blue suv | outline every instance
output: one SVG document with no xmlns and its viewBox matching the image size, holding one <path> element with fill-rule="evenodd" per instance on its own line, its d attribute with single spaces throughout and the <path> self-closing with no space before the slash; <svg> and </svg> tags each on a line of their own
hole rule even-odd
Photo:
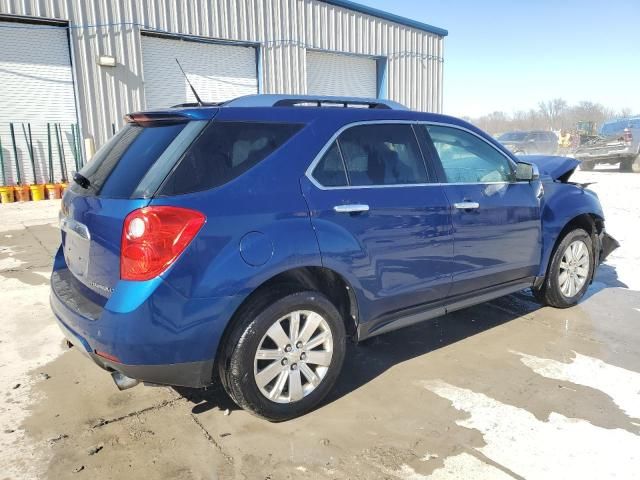
<svg viewBox="0 0 640 480">
<path fill-rule="evenodd" d="M 476 127 L 453 117 L 410 111 L 396 103 L 377 99 L 258 95 L 214 105 L 184 106 L 163 111 L 130 114 L 125 125 L 75 177 L 64 197 L 60 215 L 62 242 L 53 262 L 51 307 L 69 342 L 110 373 L 121 390 L 140 383 L 203 387 L 219 381 L 238 405 L 268 420 L 281 421 L 310 411 L 327 395 L 341 371 L 347 339 L 360 340 L 527 288 L 543 303 L 561 308 L 572 306 L 585 294 L 597 266 L 618 243 L 605 233 L 603 212 L 595 193 L 567 180 L 579 162 L 563 157 L 528 157 L 525 163 Z"/>
</svg>

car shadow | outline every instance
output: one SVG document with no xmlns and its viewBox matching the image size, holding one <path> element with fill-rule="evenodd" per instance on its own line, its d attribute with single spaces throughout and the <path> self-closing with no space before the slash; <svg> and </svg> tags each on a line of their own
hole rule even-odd
<svg viewBox="0 0 640 480">
<path fill-rule="evenodd" d="M 393 366 L 413 358 L 418 357 L 505 323 L 540 308 L 529 292 L 521 292 L 490 302 L 492 306 L 480 305 L 368 339 L 357 344 L 348 341 L 345 361 L 342 372 L 334 388 L 323 404 L 330 403 L 355 390 L 372 380 Z M 173 387 L 176 392 L 193 404 L 192 413 L 199 414 L 214 409 L 233 411 L 239 409 L 220 384 L 217 383 L 205 389 L 196 389 L 184 387 Z"/>
<path fill-rule="evenodd" d="M 437 318 L 371 338 L 357 344 L 349 342 L 347 346 L 347 353 L 341 375 L 332 391 L 320 406 L 333 402 L 366 384 L 394 366 L 437 350 L 506 323 L 542 308 L 535 300 L 529 289 Z M 218 383 L 206 389 L 196 389 L 181 387 L 174 387 L 175 391 L 194 404 L 192 413 L 197 414 L 216 409 L 233 411 L 240 408 L 230 399 L 221 385 Z M 606 288 L 627 287 L 617 279 L 615 268 L 606 264 L 600 266 L 596 277 L 585 299 Z"/>
</svg>

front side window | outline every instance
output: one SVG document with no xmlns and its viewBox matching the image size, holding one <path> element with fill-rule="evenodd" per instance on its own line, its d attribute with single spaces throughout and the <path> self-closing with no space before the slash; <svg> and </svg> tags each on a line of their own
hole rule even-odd
<svg viewBox="0 0 640 480">
<path fill-rule="evenodd" d="M 356 126 L 348 129 L 339 136 L 338 141 L 347 170 L 351 186 L 386 185 L 419 184 L 427 182 L 427 174 L 414 133 L 411 126 L 406 124 L 374 124 Z"/>
<path fill-rule="evenodd" d="M 440 159 L 447 183 L 471 183 L 508 182 L 514 179 L 513 169 L 511 163 L 503 154 L 483 140 L 466 131 L 451 127 L 428 125 L 427 129 Z"/>
<path fill-rule="evenodd" d="M 174 171 L 169 177 L 161 189 L 161 195 L 174 195 L 200 191 L 220 186 L 239 176 L 270 155 L 302 128 L 299 124 L 213 121 L 187 151 Z"/>
</svg>

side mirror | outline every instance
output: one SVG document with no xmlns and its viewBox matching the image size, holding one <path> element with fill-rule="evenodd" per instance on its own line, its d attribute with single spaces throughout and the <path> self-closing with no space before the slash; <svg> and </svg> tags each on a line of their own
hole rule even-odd
<svg viewBox="0 0 640 480">
<path fill-rule="evenodd" d="M 531 181 L 539 179 L 539 171 L 537 166 L 533 164 L 522 162 L 518 162 L 516 165 L 516 181 Z"/>
</svg>

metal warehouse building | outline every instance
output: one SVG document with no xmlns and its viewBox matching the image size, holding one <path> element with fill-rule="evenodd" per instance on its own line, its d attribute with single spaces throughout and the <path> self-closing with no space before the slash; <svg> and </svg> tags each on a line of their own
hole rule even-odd
<svg viewBox="0 0 640 480">
<path fill-rule="evenodd" d="M 195 101 L 174 59 L 179 59 L 187 75 L 204 101 L 221 101 L 252 93 L 281 93 L 363 96 L 394 99 L 416 110 L 440 112 L 442 105 L 443 46 L 445 30 L 343 0 L 0 0 L 0 131 L 7 183 L 16 182 L 13 142 L 28 182 L 33 180 L 27 139 L 30 126 L 37 182 L 46 181 L 49 152 L 47 128 L 61 137 L 59 142 L 52 141 L 56 159 L 61 148 L 69 172 L 75 169 L 73 153 L 84 146 L 99 148 L 122 124 L 123 115 L 131 111 L 160 108 Z M 54 167 L 56 178 L 60 177 L 60 164 L 56 161 Z M 14 123 L 14 139 L 10 137 L 9 123 Z"/>
</svg>

